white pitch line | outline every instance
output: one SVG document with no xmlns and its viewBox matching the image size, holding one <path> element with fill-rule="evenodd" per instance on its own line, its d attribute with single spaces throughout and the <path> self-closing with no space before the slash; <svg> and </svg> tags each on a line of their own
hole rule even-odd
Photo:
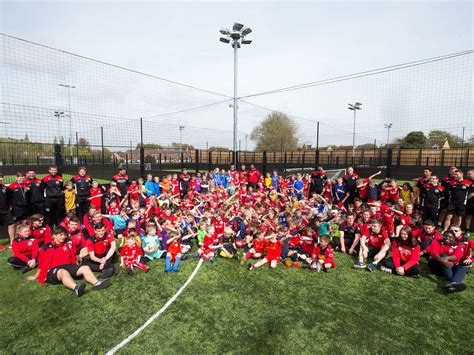
<svg viewBox="0 0 474 355">
<path fill-rule="evenodd" d="M 191 275 L 178 291 L 168 300 L 164 306 L 154 314 L 141 326 L 134 332 L 125 339 L 120 343 L 106 353 L 108 355 L 112 355 L 122 348 L 138 335 L 149 325 L 165 311 L 176 299 L 184 290 L 189 284 L 195 276 L 203 263 L 203 259 L 200 259 L 197 265 Z"/>
</svg>

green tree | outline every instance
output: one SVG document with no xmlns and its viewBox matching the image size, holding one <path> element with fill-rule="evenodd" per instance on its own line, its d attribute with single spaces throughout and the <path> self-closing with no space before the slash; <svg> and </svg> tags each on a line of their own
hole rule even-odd
<svg viewBox="0 0 474 355">
<path fill-rule="evenodd" d="M 450 147 L 454 148 L 459 147 L 462 145 L 462 138 L 458 136 L 442 130 L 431 130 L 428 135 L 428 139 L 431 141 L 443 141 L 447 140 L 450 146 Z"/>
<path fill-rule="evenodd" d="M 158 144 L 145 144 L 143 145 L 145 149 L 161 149 L 163 148 L 162 145 Z M 139 142 L 136 147 L 137 150 L 140 149 L 141 145 Z"/>
<path fill-rule="evenodd" d="M 88 139 L 83 138 L 79 138 L 78 142 L 79 148 L 86 149 L 90 149 L 90 145 L 89 141 L 86 140 Z"/>
<path fill-rule="evenodd" d="M 367 143 L 365 144 L 359 145 L 355 148 L 360 149 L 373 149 L 378 147 L 375 144 L 371 143 Z"/>
<path fill-rule="evenodd" d="M 427 139 L 423 132 L 421 131 L 413 131 L 409 133 L 400 141 L 400 147 L 403 148 L 424 148 L 426 144 Z"/>
<path fill-rule="evenodd" d="M 296 150 L 298 146 L 297 130 L 295 122 L 285 114 L 278 112 L 272 112 L 256 127 L 252 130 L 250 138 L 256 142 L 256 150 L 261 151 L 265 150 L 269 151 L 290 150 Z"/>
<path fill-rule="evenodd" d="M 155 157 L 154 157 L 150 155 L 146 155 L 144 159 L 144 161 L 145 163 L 156 164 L 156 160 Z"/>
<path fill-rule="evenodd" d="M 171 147 L 179 150 L 182 145 L 182 150 L 185 151 L 191 150 L 195 150 L 195 149 L 193 145 L 182 143 L 184 144 L 180 145 L 180 143 L 177 143 L 173 142 L 172 144 L 171 142 Z"/>
<path fill-rule="evenodd" d="M 209 151 L 230 151 L 230 149 L 225 147 L 214 146 L 210 146 L 212 147 L 209 147 Z"/>
</svg>

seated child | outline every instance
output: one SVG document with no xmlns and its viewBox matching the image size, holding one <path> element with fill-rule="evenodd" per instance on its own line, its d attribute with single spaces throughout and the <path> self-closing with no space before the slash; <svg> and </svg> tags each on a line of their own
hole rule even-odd
<svg viewBox="0 0 474 355">
<path fill-rule="evenodd" d="M 379 220 L 372 220 L 371 227 L 368 235 L 361 236 L 360 243 L 359 260 L 354 266 L 354 268 L 361 269 L 366 268 L 364 261 L 368 258 L 373 258 L 373 262 L 367 266 L 367 269 L 370 272 L 374 271 L 377 267 L 377 265 L 386 255 L 390 247 L 390 240 L 386 232 L 382 230 L 382 222 Z"/>
<path fill-rule="evenodd" d="M 30 235 L 30 227 L 23 224 L 17 225 L 16 231 L 17 237 L 13 239 L 12 247 L 13 256 L 9 257 L 7 263 L 11 266 L 16 269 L 20 269 L 24 273 L 32 269 L 36 266 L 37 262 L 38 251 L 39 251 L 37 243 L 34 236 Z"/>
<path fill-rule="evenodd" d="M 126 245 L 121 249 L 120 254 L 121 261 L 120 266 L 127 268 L 127 272 L 130 276 L 134 275 L 134 267 L 138 268 L 145 272 L 149 272 L 149 268 L 144 264 L 140 262 L 141 255 L 143 254 L 142 249 L 137 245 L 135 237 L 131 232 L 127 239 Z"/>
<path fill-rule="evenodd" d="M 331 238 L 327 235 L 320 236 L 320 240 L 319 244 L 316 244 L 313 250 L 312 257 L 313 262 L 311 268 L 313 272 L 320 272 L 322 269 L 325 273 L 331 268 L 335 268 L 336 266 L 334 259 L 334 252 L 331 245 L 330 246 Z"/>
</svg>

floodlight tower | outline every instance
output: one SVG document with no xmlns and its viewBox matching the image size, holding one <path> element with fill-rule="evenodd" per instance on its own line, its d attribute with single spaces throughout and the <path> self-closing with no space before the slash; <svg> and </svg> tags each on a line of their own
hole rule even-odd
<svg viewBox="0 0 474 355">
<path fill-rule="evenodd" d="M 387 148 L 389 147 L 390 139 L 390 129 L 392 128 L 393 124 L 394 123 L 390 123 L 388 124 L 384 124 L 384 126 L 387 130 Z"/>
<path fill-rule="evenodd" d="M 242 44 L 246 45 L 251 43 L 253 41 L 245 37 L 253 31 L 248 27 L 244 27 L 244 25 L 239 23 L 234 23 L 232 30 L 226 29 L 221 29 L 220 32 L 221 34 L 220 41 L 227 44 L 230 43 L 234 50 L 234 79 L 233 110 L 233 164 L 236 165 L 237 163 L 237 143 L 238 111 L 237 84 L 237 75 L 238 71 L 237 62 L 237 52 L 238 48 L 240 48 Z"/>
<path fill-rule="evenodd" d="M 352 152 L 352 165 L 355 165 L 355 136 L 356 118 L 356 114 L 357 110 L 361 110 L 361 105 L 363 104 L 359 102 L 355 102 L 355 104 L 348 104 L 348 109 L 353 111 L 354 112 L 353 125 L 353 133 Z"/>
</svg>

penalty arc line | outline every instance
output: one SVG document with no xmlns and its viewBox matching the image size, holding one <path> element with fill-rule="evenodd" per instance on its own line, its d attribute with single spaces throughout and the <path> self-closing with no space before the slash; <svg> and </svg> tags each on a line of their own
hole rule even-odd
<svg viewBox="0 0 474 355">
<path fill-rule="evenodd" d="M 177 298 L 184 290 L 189 284 L 195 276 L 203 263 L 203 259 L 200 259 L 197 265 L 192 273 L 187 280 L 175 294 L 154 314 L 141 326 L 135 331 L 122 341 L 113 348 L 106 353 L 106 355 L 112 355 L 122 348 L 138 335 L 149 325 L 165 311 Z"/>
</svg>

